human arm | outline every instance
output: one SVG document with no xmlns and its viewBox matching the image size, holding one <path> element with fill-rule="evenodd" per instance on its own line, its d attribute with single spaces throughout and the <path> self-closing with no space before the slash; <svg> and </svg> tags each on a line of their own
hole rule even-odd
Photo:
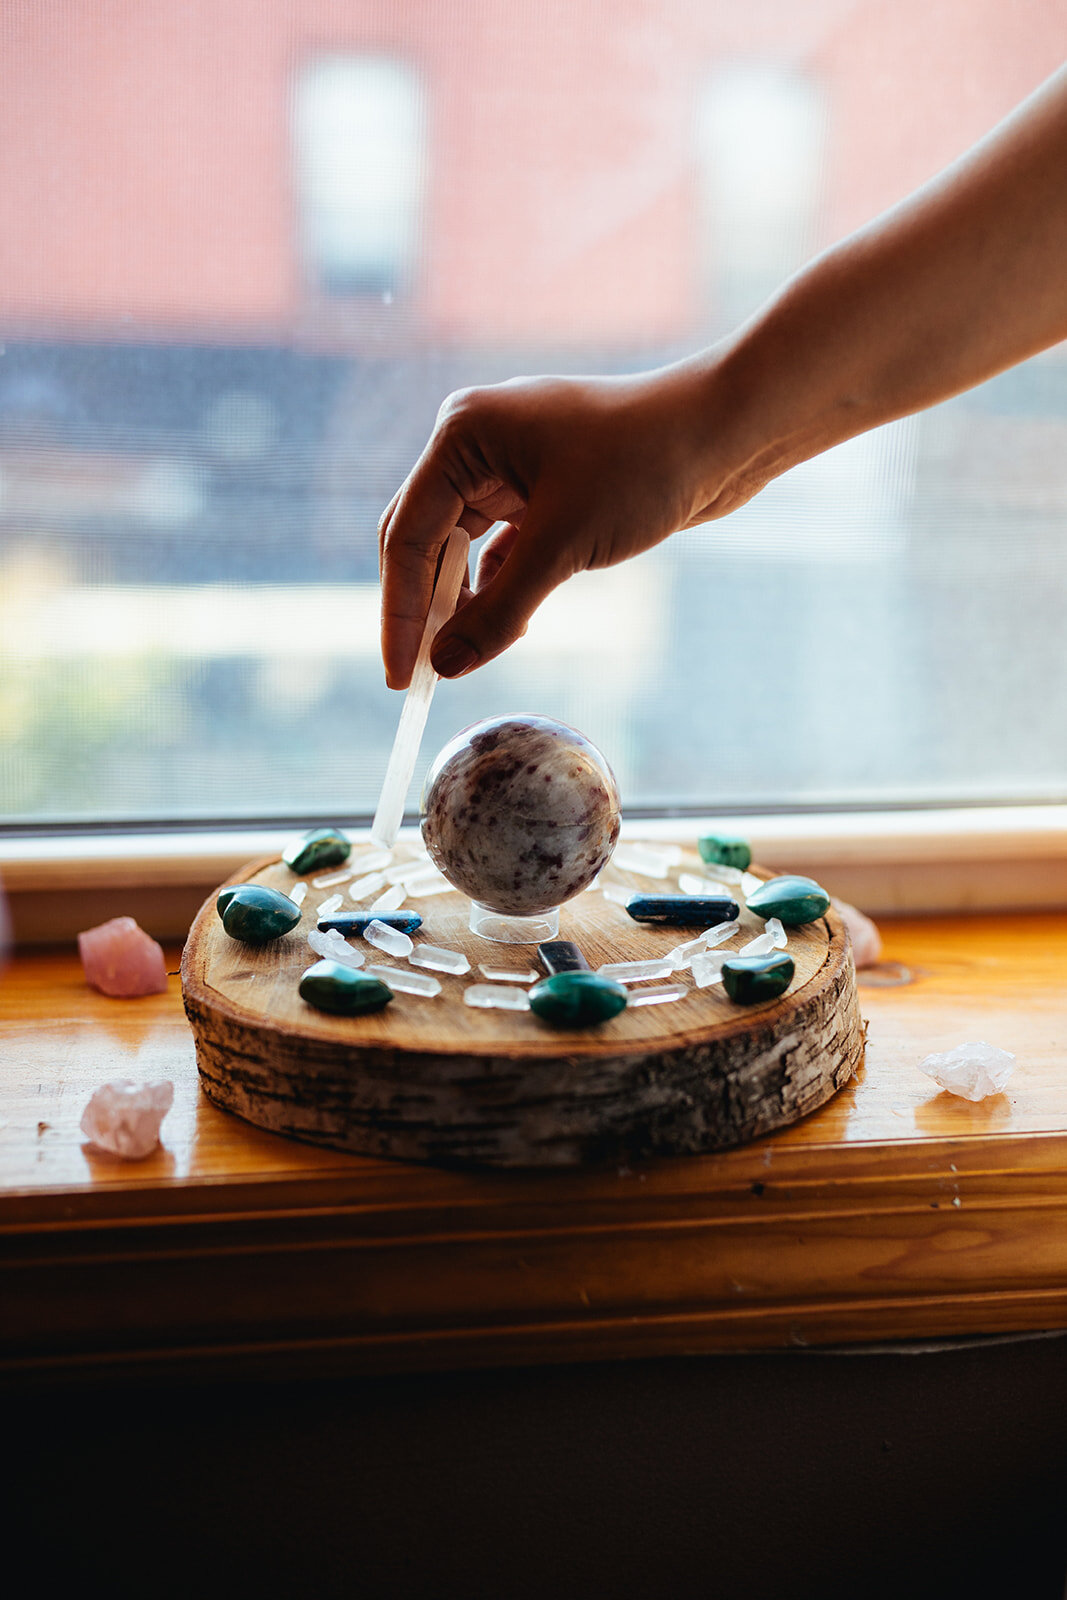
<svg viewBox="0 0 1067 1600">
<path fill-rule="evenodd" d="M 506 524 L 485 545 L 475 586 L 437 637 L 433 660 L 446 676 L 454 676 L 498 654 L 520 636 L 541 599 L 574 572 L 618 563 L 684 528 L 726 515 L 789 467 L 869 428 L 936 403 L 1067 337 L 1067 73 L 1064 68 L 945 173 L 802 269 L 753 319 L 720 345 L 675 365 L 631 378 L 518 380 L 449 397 L 430 442 L 382 520 L 383 650 L 389 684 L 402 688 L 410 675 L 441 545 L 456 522 L 476 537 L 497 520 Z M 444 647 L 454 640 L 468 646 L 468 659 L 448 661 Z"/>
</svg>

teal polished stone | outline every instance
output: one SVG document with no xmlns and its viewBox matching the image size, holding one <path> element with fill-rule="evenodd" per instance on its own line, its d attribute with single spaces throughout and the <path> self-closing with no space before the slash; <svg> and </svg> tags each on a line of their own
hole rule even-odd
<svg viewBox="0 0 1067 1600">
<path fill-rule="evenodd" d="M 704 863 L 726 865 L 743 871 L 748 869 L 752 860 L 751 848 L 748 842 L 738 837 L 721 834 L 708 834 L 699 838 L 697 847 Z"/>
<path fill-rule="evenodd" d="M 811 878 L 797 875 L 785 875 L 769 879 L 747 898 L 747 907 L 764 920 L 777 916 L 785 926 L 797 926 L 811 922 L 824 915 L 829 906 L 830 898 L 826 891 Z"/>
<path fill-rule="evenodd" d="M 738 956 L 724 962 L 722 968 L 723 985 L 729 998 L 739 1005 L 748 1005 L 777 998 L 787 989 L 794 975 L 795 965 L 792 957 L 784 952 L 776 952 L 766 956 Z"/>
<path fill-rule="evenodd" d="M 352 1016 L 380 1010 L 394 998 L 392 989 L 385 983 L 364 973 L 330 959 L 322 959 L 306 970 L 300 979 L 299 992 L 306 1003 L 317 1009 L 337 1015 Z"/>
<path fill-rule="evenodd" d="M 348 858 L 352 848 L 350 840 L 338 828 L 322 828 L 310 831 L 301 838 L 292 842 L 283 852 L 282 859 L 292 870 L 299 875 L 343 864 Z"/>
<path fill-rule="evenodd" d="M 233 885 L 223 888 L 219 893 L 216 901 L 218 914 L 221 918 L 229 903 L 240 888 L 245 887 L 244 885 Z"/>
<path fill-rule="evenodd" d="M 220 892 L 218 908 L 225 930 L 231 937 L 243 943 L 256 944 L 266 943 L 287 933 L 301 921 L 301 908 L 280 891 L 260 885 L 248 884 Z"/>
<path fill-rule="evenodd" d="M 622 984 L 587 970 L 558 972 L 536 984 L 529 992 L 530 1009 L 538 1017 L 557 1026 L 576 1028 L 591 1026 L 608 1020 L 623 1010 L 627 1003 L 627 991 Z"/>
</svg>

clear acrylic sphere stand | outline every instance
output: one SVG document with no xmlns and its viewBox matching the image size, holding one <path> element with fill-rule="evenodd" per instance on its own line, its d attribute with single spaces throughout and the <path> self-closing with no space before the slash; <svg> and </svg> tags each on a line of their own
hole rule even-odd
<svg viewBox="0 0 1067 1600">
<path fill-rule="evenodd" d="M 558 938 L 560 907 L 555 907 L 534 915 L 522 916 L 502 914 L 472 900 L 469 926 L 472 932 L 492 942 L 508 944 L 533 944 Z"/>
</svg>

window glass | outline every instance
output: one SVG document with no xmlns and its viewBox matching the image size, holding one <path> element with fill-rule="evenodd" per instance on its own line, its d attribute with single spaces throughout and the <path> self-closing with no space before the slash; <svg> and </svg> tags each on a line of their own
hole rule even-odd
<svg viewBox="0 0 1067 1600">
<path fill-rule="evenodd" d="M 206 42 L 203 9 L 166 0 L 116 0 L 85 8 L 45 0 L 4 14 L 0 59 L 0 816 L 9 821 L 355 816 L 373 812 L 401 702 L 385 689 L 378 652 L 376 522 L 454 387 L 536 371 L 626 371 L 672 360 L 734 327 L 804 259 L 891 203 L 957 155 L 1059 64 L 1063 12 L 1041 0 L 758 0 L 742 8 L 717 0 L 362 1 L 216 0 Z M 521 643 L 491 667 L 437 691 L 422 763 L 460 726 L 498 711 L 539 710 L 575 724 L 600 744 L 617 770 L 628 807 L 735 807 L 1058 798 L 1067 790 L 1067 362 L 1060 348 L 934 410 L 858 439 L 786 475 L 729 520 L 686 533 L 627 566 L 573 581 L 546 604 Z"/>
</svg>

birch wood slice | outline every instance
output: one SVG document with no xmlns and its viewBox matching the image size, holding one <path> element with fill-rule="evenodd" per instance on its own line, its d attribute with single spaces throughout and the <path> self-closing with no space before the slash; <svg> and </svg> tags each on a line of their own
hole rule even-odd
<svg viewBox="0 0 1067 1600">
<path fill-rule="evenodd" d="M 563 1032 L 527 1013 L 474 1010 L 463 1003 L 464 988 L 483 979 L 478 965 L 539 968 L 535 947 L 491 944 L 468 931 L 469 901 L 457 892 L 410 901 L 425 919 L 415 939 L 466 952 L 473 968 L 464 978 L 441 974 L 442 994 L 433 999 L 399 994 L 384 1010 L 357 1018 L 334 1018 L 308 1007 L 297 994 L 300 975 L 317 958 L 305 942 L 321 903 L 335 890 L 309 888 L 300 925 L 282 939 L 257 947 L 236 943 L 224 932 L 212 894 L 193 923 L 182 961 L 183 992 L 203 1087 L 213 1101 L 264 1129 L 342 1150 L 428 1162 L 497 1166 L 561 1166 L 658 1154 L 699 1153 L 732 1146 L 793 1122 L 821 1105 L 851 1078 L 863 1059 L 864 1039 L 848 935 L 836 913 L 788 933 L 797 973 L 785 996 L 753 1007 L 735 1006 L 720 985 L 697 990 L 688 971 L 675 977 L 690 984 L 690 994 L 674 1003 L 631 1008 L 597 1028 Z M 578 896 L 561 911 L 560 937 L 576 940 L 592 964 L 659 956 L 698 931 L 640 925 L 596 891 Z M 253 862 L 235 879 L 291 890 L 295 877 L 279 860 Z M 609 866 L 601 880 L 647 890 L 658 886 Z M 746 910 L 735 948 L 763 930 L 763 923 Z M 366 945 L 368 961 L 380 966 L 405 965 Z"/>
</svg>

